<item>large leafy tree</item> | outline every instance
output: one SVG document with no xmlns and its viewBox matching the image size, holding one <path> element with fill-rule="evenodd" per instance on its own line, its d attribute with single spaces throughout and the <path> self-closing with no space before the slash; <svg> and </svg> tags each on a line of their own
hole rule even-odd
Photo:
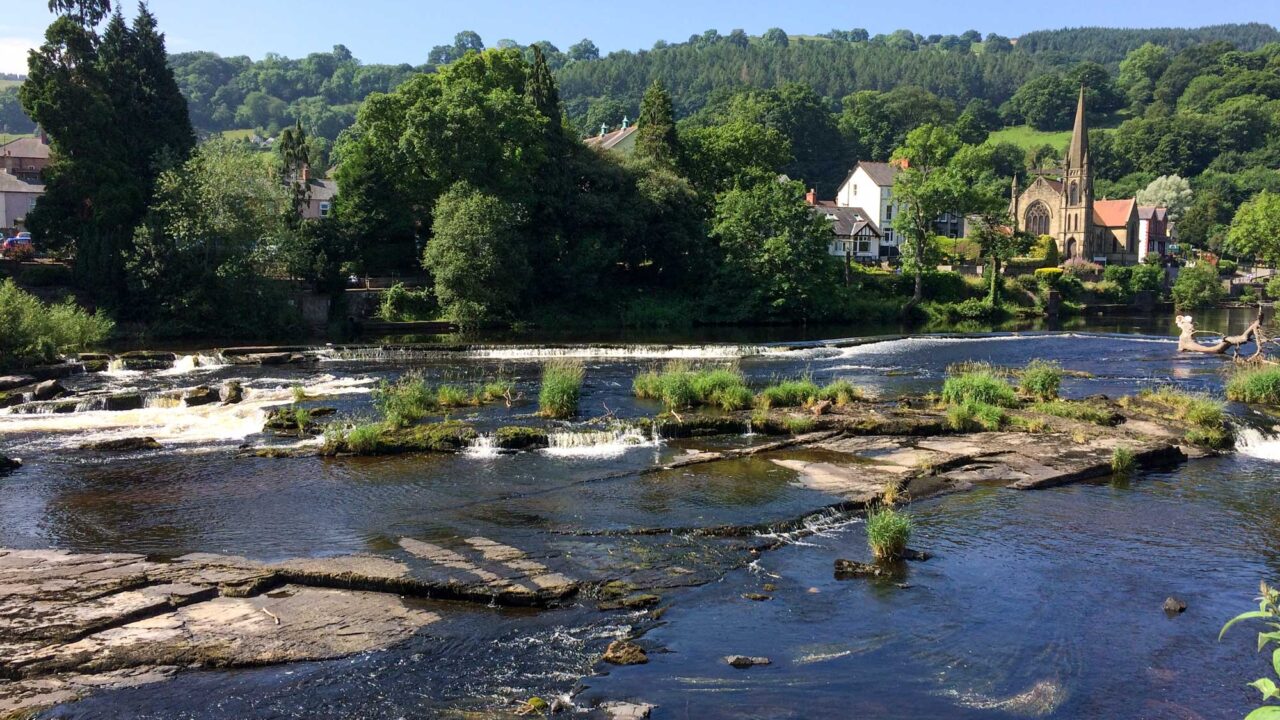
<svg viewBox="0 0 1280 720">
<path fill-rule="evenodd" d="M 1272 265 L 1280 263 L 1280 194 L 1267 191 L 1263 191 L 1240 207 L 1233 220 L 1224 245 L 1225 250 L 1235 255 L 1260 259 Z"/>
<path fill-rule="evenodd" d="M 1137 194 L 1137 202 L 1141 205 L 1147 205 L 1167 208 L 1170 221 L 1176 222 L 1181 219 L 1193 201 L 1194 195 L 1189 182 L 1185 179 L 1176 175 L 1168 175 L 1158 177 L 1147 185 L 1142 191 Z"/>
<path fill-rule="evenodd" d="M 923 298 L 923 274 L 936 264 L 937 256 L 933 240 L 935 220 L 945 212 L 966 212 L 971 204 L 970 189 L 963 174 L 950 164 L 960 147 L 960 141 L 950 129 L 934 125 L 925 125 L 909 133 L 905 144 L 894 153 L 893 160 L 901 168 L 894 180 L 894 197 L 900 208 L 893 225 L 906 240 L 902 248 L 904 269 L 914 275 L 915 281 L 911 305 L 918 304 Z"/>
<path fill-rule="evenodd" d="M 86 28 L 95 26 L 111 12 L 111 0 L 49 0 L 48 5 L 50 12 L 61 14 L 72 19 Z"/>
</svg>

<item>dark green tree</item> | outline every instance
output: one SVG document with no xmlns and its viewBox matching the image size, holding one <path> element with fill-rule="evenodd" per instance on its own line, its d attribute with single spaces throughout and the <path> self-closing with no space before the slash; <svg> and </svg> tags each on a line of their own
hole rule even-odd
<svg viewBox="0 0 1280 720">
<path fill-rule="evenodd" d="M 679 153 L 678 139 L 670 96 L 659 81 L 655 80 L 646 92 L 641 105 L 637 131 L 636 150 L 637 157 L 668 168 L 674 167 Z"/>
<path fill-rule="evenodd" d="M 50 12 L 64 15 L 74 20 L 86 28 L 95 27 L 110 13 L 112 8 L 110 0 L 49 0 L 48 5 Z"/>
</svg>

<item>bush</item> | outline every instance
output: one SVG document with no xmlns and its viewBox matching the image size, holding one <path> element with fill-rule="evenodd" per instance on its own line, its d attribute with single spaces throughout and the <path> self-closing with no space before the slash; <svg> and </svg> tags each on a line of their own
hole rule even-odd
<svg viewBox="0 0 1280 720">
<path fill-rule="evenodd" d="M 1260 299 L 1257 288 L 1252 285 L 1246 285 L 1241 288 L 1241 292 L 1238 299 L 1242 303 L 1252 305 L 1258 303 Z"/>
<path fill-rule="evenodd" d="M 689 302 L 681 299 L 653 297 L 642 297 L 625 303 L 621 310 L 621 322 L 624 327 L 659 328 L 686 327 L 692 324 L 695 311 Z"/>
<path fill-rule="evenodd" d="M 1092 294 L 1099 299 L 1117 303 L 1126 302 L 1129 298 L 1129 293 L 1126 287 L 1111 281 L 1104 280 L 1099 282 L 1084 283 L 1084 289 Z"/>
<path fill-rule="evenodd" d="M 1065 273 L 1079 277 L 1086 275 L 1097 275 L 1103 271 L 1103 266 L 1079 256 L 1077 256 L 1068 260 L 1061 266 Z"/>
<path fill-rule="evenodd" d="M 545 364 L 539 398 L 540 414 L 547 418 L 568 419 L 577 415 L 581 389 L 585 374 L 584 368 L 580 363 L 569 361 L 555 361 Z"/>
<path fill-rule="evenodd" d="M 1275 275 L 1266 283 L 1266 295 L 1272 300 L 1280 300 L 1280 275 Z"/>
<path fill-rule="evenodd" d="M 23 266 L 17 276 L 22 285 L 30 287 L 44 287 L 69 286 L 73 284 L 73 277 L 71 269 L 65 265 L 59 264 L 34 264 Z"/>
<path fill-rule="evenodd" d="M 1039 242 L 1043 247 L 1043 255 L 1046 267 L 1056 267 L 1060 261 L 1060 254 L 1056 240 L 1051 236 L 1045 235 L 1039 237 Z"/>
<path fill-rule="evenodd" d="M 986 403 L 970 400 L 950 405 L 947 411 L 947 419 L 949 427 L 958 432 L 997 431 L 1003 428 L 1009 420 L 1008 416 L 1002 408 Z"/>
<path fill-rule="evenodd" d="M 992 370 L 972 370 L 946 379 L 943 387 L 942 398 L 944 402 L 951 404 L 962 404 L 968 402 L 975 402 L 1002 407 L 1016 407 L 1019 401 L 1012 387 Z"/>
<path fill-rule="evenodd" d="M 924 296 L 939 302 L 958 301 L 963 300 L 967 294 L 967 288 L 964 277 L 958 273 L 952 272 L 926 272 L 923 277 Z M 905 273 L 902 277 L 909 277 Z"/>
<path fill-rule="evenodd" d="M 1024 394 L 1039 401 L 1045 401 L 1057 399 L 1063 374 L 1061 366 L 1056 363 L 1039 360 L 1033 360 L 1021 373 L 1020 388 Z"/>
<path fill-rule="evenodd" d="M 1260 366 L 1237 371 L 1230 378 L 1226 387 L 1226 394 L 1228 399 L 1239 402 L 1262 404 L 1280 405 L 1280 366 Z"/>
<path fill-rule="evenodd" d="M 1182 268 L 1172 288 L 1172 297 L 1177 307 L 1182 310 L 1210 307 L 1221 301 L 1225 296 L 1226 292 L 1216 269 L 1207 263 L 1201 262 L 1194 266 Z"/>
<path fill-rule="evenodd" d="M 1234 261 L 1225 258 L 1218 261 L 1217 268 L 1220 276 L 1230 277 L 1235 275 L 1239 265 Z"/>
<path fill-rule="evenodd" d="M 1034 271 L 1034 276 L 1040 284 L 1050 287 L 1055 287 L 1060 280 L 1064 275 L 1065 271 L 1061 268 L 1057 267 L 1046 267 Z"/>
<path fill-rule="evenodd" d="M 774 384 L 762 390 L 758 397 L 761 406 L 767 408 L 790 407 L 801 407 L 809 404 L 818 398 L 821 391 L 819 387 L 810 379 L 784 381 Z"/>
<path fill-rule="evenodd" d="M 1113 449 L 1111 461 L 1111 467 L 1113 475 L 1120 477 L 1128 477 L 1136 467 L 1136 458 L 1134 452 L 1130 449 L 1124 446 Z"/>
<path fill-rule="evenodd" d="M 1002 305 L 992 303 L 985 299 L 972 298 L 958 303 L 935 303 L 927 305 L 926 309 L 935 319 L 945 322 L 959 322 L 967 320 L 983 320 L 1002 319 L 1009 314 Z"/>
<path fill-rule="evenodd" d="M 1132 267 L 1128 285 L 1129 291 L 1134 295 L 1144 292 L 1148 292 L 1158 296 L 1164 288 L 1165 274 L 1164 269 L 1157 264 L 1145 264 Z"/>
<path fill-rule="evenodd" d="M 34 296 L 19 289 L 12 280 L 5 280 L 0 286 L 0 370 L 56 361 L 60 352 L 73 352 L 85 349 L 105 340 L 114 328 L 114 323 L 103 313 L 88 314 L 69 299 L 58 305 L 45 305 Z"/>
<path fill-rule="evenodd" d="M 387 322 L 407 322 L 431 320 L 438 316 L 439 309 L 435 301 L 434 293 L 429 289 L 409 290 L 401 283 L 396 283 L 384 293 L 377 314 L 380 319 Z"/>
<path fill-rule="evenodd" d="M 1014 284 L 1023 290 L 1031 292 L 1035 292 L 1039 287 L 1039 282 L 1034 274 L 1022 274 L 1014 277 Z"/>
<path fill-rule="evenodd" d="M 1108 265 L 1105 269 L 1103 275 L 1104 280 L 1123 288 L 1129 288 L 1133 272 L 1133 268 L 1127 266 L 1117 265 Z"/>
<path fill-rule="evenodd" d="M 892 560 L 901 557 L 907 547 L 913 527 L 910 518 L 906 515 L 888 507 L 868 512 L 866 524 L 868 544 L 874 557 L 879 561 Z"/>
</svg>

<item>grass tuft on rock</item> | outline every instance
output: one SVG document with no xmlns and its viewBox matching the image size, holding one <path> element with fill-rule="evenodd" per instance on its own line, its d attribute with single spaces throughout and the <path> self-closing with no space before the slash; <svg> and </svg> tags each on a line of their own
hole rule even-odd
<svg viewBox="0 0 1280 720">
<path fill-rule="evenodd" d="M 886 561 L 900 558 L 906 549 L 913 527 L 911 520 L 907 515 L 888 506 L 868 512 L 866 523 L 868 544 L 873 555 L 877 561 Z"/>
<path fill-rule="evenodd" d="M 1136 468 L 1136 457 L 1133 451 L 1127 447 L 1122 446 L 1114 448 L 1111 459 L 1111 467 L 1113 475 L 1123 478 L 1129 477 Z"/>
<path fill-rule="evenodd" d="M 1230 378 L 1226 386 L 1226 395 L 1229 400 L 1246 403 L 1280 405 L 1280 366 L 1257 366 L 1237 370 Z"/>
<path fill-rule="evenodd" d="M 569 419 L 578 415 L 578 408 L 585 372 L 581 363 L 572 361 L 558 360 L 547 363 L 544 367 L 539 399 L 540 410 L 539 414 L 545 417 L 556 419 Z"/>
<path fill-rule="evenodd" d="M 669 363 L 662 371 L 652 370 L 637 376 L 633 382 L 633 393 L 637 398 L 657 400 L 668 410 L 679 410 L 701 406 L 716 407 L 726 411 L 736 411 L 751 408 L 753 396 L 740 373 L 726 368 L 693 369 L 687 363 Z"/>
<path fill-rule="evenodd" d="M 1003 408 L 974 400 L 966 400 L 949 406 L 947 410 L 947 420 L 949 427 L 958 432 L 998 431 L 1008 423 L 1009 417 Z"/>
<path fill-rule="evenodd" d="M 1087 401 L 1075 401 L 1054 400 L 1034 404 L 1030 409 L 1037 413 L 1104 426 L 1115 426 L 1123 417 L 1101 404 Z"/>
<path fill-rule="evenodd" d="M 1157 406 L 1172 416 L 1190 426 L 1185 437 L 1186 441 L 1192 444 L 1217 449 L 1227 448 L 1232 442 L 1232 435 L 1227 425 L 1225 408 L 1222 402 L 1206 395 L 1185 392 L 1170 386 L 1163 386 L 1153 390 L 1145 389 L 1139 393 L 1138 399 Z"/>
<path fill-rule="evenodd" d="M 758 404 L 765 408 L 785 408 L 806 406 L 817 399 L 821 393 L 821 388 L 809 378 L 804 379 L 784 380 L 773 384 L 763 389 L 758 396 Z"/>
<path fill-rule="evenodd" d="M 1056 363 L 1039 360 L 1034 360 L 1021 372 L 1020 388 L 1024 395 L 1041 402 L 1051 401 L 1058 398 L 1063 374 L 1061 366 Z"/>
<path fill-rule="evenodd" d="M 973 369 L 962 373 L 948 377 L 944 383 L 942 394 L 943 401 L 949 404 L 957 405 L 971 402 L 999 407 L 1009 408 L 1016 407 L 1019 403 L 1016 392 L 1009 384 L 992 369 Z"/>
</svg>

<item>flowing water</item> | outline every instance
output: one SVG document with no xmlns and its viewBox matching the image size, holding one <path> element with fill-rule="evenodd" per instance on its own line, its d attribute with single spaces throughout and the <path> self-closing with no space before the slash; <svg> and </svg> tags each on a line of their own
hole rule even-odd
<svg viewBox="0 0 1280 720">
<path fill-rule="evenodd" d="M 886 339 L 732 338 L 730 342 L 554 343 L 316 348 L 311 366 L 234 366 L 218 354 L 185 354 L 168 370 L 113 369 L 64 381 L 82 396 L 73 412 L 0 411 L 0 450 L 26 461 L 22 470 L 0 481 L 0 546 L 139 552 L 165 557 L 211 551 L 263 559 L 387 552 L 399 540 L 483 536 L 532 551 L 590 553 L 608 537 L 637 529 L 673 528 L 666 538 L 628 546 L 654 564 L 713 571 L 663 595 L 670 607 L 657 624 L 627 612 L 599 612 L 591 602 L 546 612 L 433 603 L 449 620 L 388 651 L 325 662 L 182 675 L 168 683 L 103 693 L 46 713 L 58 718 L 418 718 L 573 692 L 577 706 L 627 699 L 657 704 L 654 718 L 829 717 L 942 718 L 1082 717 L 1231 718 L 1248 712 L 1258 693 L 1244 685 L 1269 669 L 1247 629 L 1216 642 L 1222 622 L 1250 606 L 1259 580 L 1280 575 L 1280 447 L 1275 420 L 1233 409 L 1246 420 L 1240 453 L 1121 483 L 1090 483 L 1032 492 L 987 488 L 912 504 L 917 545 L 936 555 L 893 582 L 835 581 L 832 561 L 866 556 L 863 526 L 857 518 L 812 512 L 837 500 L 798 484 L 794 472 L 763 457 L 652 471 L 700 447 L 751 444 L 752 437 L 675 441 L 586 419 L 652 416 L 657 406 L 630 397 L 635 373 L 673 359 L 736 364 L 754 383 L 806 374 L 821 382 L 844 377 L 884 397 L 937 390 L 948 364 L 969 359 L 1016 366 L 1042 357 L 1089 375 L 1065 379 L 1065 395 L 1122 394 L 1161 384 L 1221 393 L 1223 359 L 1178 355 L 1172 326 L 1107 318 L 1064 331 Z M 500 374 L 516 381 L 515 401 L 458 412 L 485 435 L 459 455 L 334 459 L 237 458 L 239 445 L 317 443 L 261 435 L 266 413 L 305 392 L 306 404 L 355 417 L 371 414 L 371 390 L 409 370 L 461 384 Z M 549 423 L 534 417 L 541 363 L 560 356 L 580 359 L 587 368 L 579 423 Z M 690 529 L 747 525 L 782 547 L 753 557 L 688 533 Z M 642 629 L 650 664 L 602 671 L 595 663 L 608 641 Z M 546 426 L 551 447 L 518 455 L 496 451 L 491 432 L 510 424 Z M 178 390 L 242 381 L 245 402 L 183 408 Z M 87 442 L 153 436 L 164 448 L 115 456 L 78 449 Z M 769 656 L 769 667 L 735 670 L 721 660 L 731 654 Z M 146 398 L 137 410 L 109 411 L 101 398 L 128 393 Z M 1160 605 L 1171 594 L 1188 601 L 1187 613 L 1167 618 Z M 1236 330 L 1245 317 L 1198 318 L 1202 326 Z M 743 600 L 770 584 L 771 601 Z"/>
</svg>

